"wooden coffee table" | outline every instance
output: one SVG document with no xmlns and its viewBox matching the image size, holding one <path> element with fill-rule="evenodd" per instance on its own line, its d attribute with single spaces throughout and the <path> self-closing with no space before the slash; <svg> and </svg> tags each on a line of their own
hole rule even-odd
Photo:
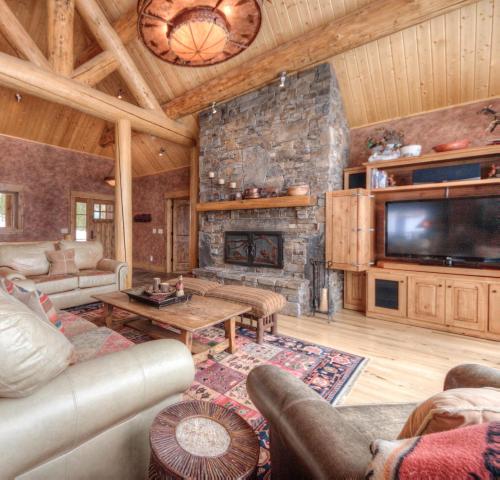
<svg viewBox="0 0 500 480">
<path fill-rule="evenodd" d="M 134 317 L 121 322 L 128 326 L 157 339 L 172 338 L 182 341 L 191 351 L 195 360 L 205 360 L 209 356 L 227 349 L 231 354 L 236 352 L 235 332 L 236 318 L 252 309 L 251 307 L 213 298 L 209 298 L 195 295 L 187 302 L 170 305 L 161 309 L 146 304 L 131 300 L 125 293 L 115 292 L 110 294 L 95 295 L 94 297 L 105 305 L 106 324 L 108 328 L 113 328 L 113 320 L 112 316 L 114 307 L 121 309 L 134 314 L 141 318 Z M 225 340 L 214 346 L 208 346 L 193 340 L 193 333 L 224 322 L 225 334 Z M 168 329 L 154 324 L 153 322 L 165 325 Z"/>
</svg>

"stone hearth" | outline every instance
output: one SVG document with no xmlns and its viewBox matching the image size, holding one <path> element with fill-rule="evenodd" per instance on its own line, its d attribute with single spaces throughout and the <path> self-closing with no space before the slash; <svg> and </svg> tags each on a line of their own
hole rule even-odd
<svg viewBox="0 0 500 480">
<path fill-rule="evenodd" d="M 221 281 L 271 289 L 283 293 L 288 301 L 285 313 L 297 316 L 310 310 L 312 270 L 310 260 L 324 258 L 325 192 L 342 188 L 342 174 L 348 158 L 348 130 L 336 77 L 330 65 L 325 64 L 288 77 L 284 90 L 276 83 L 218 106 L 216 115 L 209 110 L 200 114 L 200 201 L 209 201 L 212 188 L 207 172 L 216 171 L 216 178 L 225 178 L 226 190 L 214 185 L 213 189 L 228 195 L 228 182 L 235 181 L 239 190 L 250 187 L 273 187 L 283 194 L 288 186 L 300 183 L 309 183 L 312 195 L 318 195 L 318 206 L 305 207 L 207 212 L 200 214 L 199 250 L 200 268 L 195 271 L 198 276 L 206 278 L 217 278 Z M 284 234 L 284 260 L 282 269 L 249 267 L 224 263 L 224 231 L 278 231 Z M 342 300 L 342 274 L 337 272 L 330 276 L 333 309 L 341 308 Z"/>
</svg>

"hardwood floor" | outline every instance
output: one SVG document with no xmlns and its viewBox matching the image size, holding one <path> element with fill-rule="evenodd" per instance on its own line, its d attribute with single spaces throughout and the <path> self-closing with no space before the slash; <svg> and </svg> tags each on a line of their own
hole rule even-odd
<svg viewBox="0 0 500 480">
<path fill-rule="evenodd" d="M 345 310 L 335 315 L 330 325 L 324 317 L 304 317 L 298 318 L 280 315 L 278 332 L 367 357 L 368 362 L 349 393 L 340 402 L 344 404 L 419 401 L 442 390 L 443 381 L 447 371 L 454 366 L 463 363 L 479 363 L 500 368 L 500 343 L 436 331 L 368 318 L 357 312 Z"/>
<path fill-rule="evenodd" d="M 420 401 L 441 390 L 446 372 L 452 367 L 462 363 L 479 363 L 500 368 L 500 342 L 489 341 L 368 318 L 354 311 L 344 310 L 334 316 L 334 320 L 329 324 L 324 316 L 311 317 L 305 316 L 299 318 L 280 315 L 279 320 L 279 333 L 288 335 L 366 357 L 368 361 L 349 393 L 340 401 L 344 404 L 352 404 L 390 402 Z M 153 273 L 139 270 L 134 270 L 134 286 L 150 282 L 156 276 L 166 278 L 174 275 Z"/>
</svg>

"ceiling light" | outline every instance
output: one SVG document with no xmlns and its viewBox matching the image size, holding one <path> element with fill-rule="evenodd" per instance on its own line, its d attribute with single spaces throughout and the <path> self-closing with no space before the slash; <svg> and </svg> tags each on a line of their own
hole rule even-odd
<svg viewBox="0 0 500 480">
<path fill-rule="evenodd" d="M 281 88 L 285 88 L 285 84 L 287 76 L 287 75 L 286 71 L 282 71 L 284 72 L 281 72 L 279 77 L 280 81 L 279 87 Z"/>
<path fill-rule="evenodd" d="M 246 0 L 242 1 L 222 0 L 211 2 L 216 6 L 196 5 L 197 1 L 189 0 L 138 0 L 138 31 L 145 46 L 154 54 L 164 61 L 178 65 L 189 66 L 201 66 L 212 65 L 226 61 L 244 51 L 255 39 L 260 29 L 262 16 L 259 0 Z"/>
<path fill-rule="evenodd" d="M 216 106 L 216 102 L 213 102 L 211 106 L 212 110 L 212 114 L 215 115 L 217 112 Z"/>
<path fill-rule="evenodd" d="M 121 88 L 118 90 L 117 97 L 118 99 L 122 99 L 123 97 L 123 93 L 124 93 L 122 89 Z"/>
<path fill-rule="evenodd" d="M 19 104 L 22 100 L 22 95 L 18 92 L 16 92 L 15 97 L 16 100 Z"/>
<path fill-rule="evenodd" d="M 116 185 L 116 181 L 115 177 L 112 176 L 108 176 L 104 178 L 104 182 L 110 186 L 113 187 L 117 186 Z"/>
<path fill-rule="evenodd" d="M 166 151 L 163 147 L 161 148 L 160 149 L 158 154 L 161 158 L 162 157 L 165 155 Z"/>
</svg>

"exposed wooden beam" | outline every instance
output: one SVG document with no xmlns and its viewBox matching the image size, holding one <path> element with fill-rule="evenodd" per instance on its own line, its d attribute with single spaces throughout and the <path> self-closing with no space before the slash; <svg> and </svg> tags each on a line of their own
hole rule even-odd
<svg viewBox="0 0 500 480">
<path fill-rule="evenodd" d="M 326 60 L 333 56 L 376 40 L 474 2 L 474 0 L 374 0 L 349 14 L 345 15 L 260 55 L 201 85 L 168 102 L 164 107 L 169 117 L 178 118 L 204 109 L 212 102 L 224 101 L 247 92 L 261 87 L 275 80 L 281 71 L 293 72 L 299 71 Z"/>
<path fill-rule="evenodd" d="M 135 6 L 118 18 L 112 25 L 113 28 L 124 45 L 128 44 L 137 38 L 137 8 Z M 101 52 L 101 49 L 97 43 L 93 42 L 77 56 L 76 64 L 80 65 L 90 60 Z"/>
<path fill-rule="evenodd" d="M 10 9 L 5 0 L 0 0 L 0 32 L 4 35 L 11 46 L 16 52 L 20 56 L 30 61 L 37 66 L 47 70 L 51 69 L 50 63 L 38 47 Z"/>
<path fill-rule="evenodd" d="M 115 122 L 122 118 L 129 119 L 133 129 L 146 133 L 183 145 L 190 146 L 194 144 L 190 130 L 183 125 L 155 112 L 141 108 L 75 81 L 42 69 L 28 62 L 0 52 L 0 85 L 32 95 L 50 101 L 67 106 L 110 122 Z"/>
<path fill-rule="evenodd" d="M 136 66 L 130 55 L 121 41 L 118 35 L 108 21 L 105 15 L 96 0 L 76 0 L 76 4 L 78 11 L 95 37 L 102 49 L 112 51 L 120 63 L 119 71 L 131 92 L 142 107 L 157 111 L 163 113 L 162 108 Z"/>
<path fill-rule="evenodd" d="M 74 64 L 74 41 L 73 37 L 74 27 L 74 0 L 47 0 L 47 6 L 48 24 L 47 33 L 49 62 L 55 72 L 65 76 L 70 76 L 73 70 Z"/>
<path fill-rule="evenodd" d="M 120 64 L 115 55 L 109 51 L 104 51 L 83 64 L 73 71 L 72 76 L 73 79 L 90 86 L 94 86 L 109 75 L 118 69 Z"/>
<path fill-rule="evenodd" d="M 115 190 L 115 255 L 117 260 L 128 263 L 127 288 L 132 286 L 133 261 L 132 240 L 132 172 L 131 125 L 129 120 L 123 119 L 116 123 L 117 140 L 116 144 L 115 163 L 115 177 L 116 181 Z"/>
<path fill-rule="evenodd" d="M 190 186 L 189 190 L 190 206 L 190 227 L 189 248 L 190 268 L 193 269 L 198 267 L 198 213 L 196 208 L 197 206 L 199 195 L 199 148 L 198 144 L 192 148 L 190 167 Z"/>
</svg>

